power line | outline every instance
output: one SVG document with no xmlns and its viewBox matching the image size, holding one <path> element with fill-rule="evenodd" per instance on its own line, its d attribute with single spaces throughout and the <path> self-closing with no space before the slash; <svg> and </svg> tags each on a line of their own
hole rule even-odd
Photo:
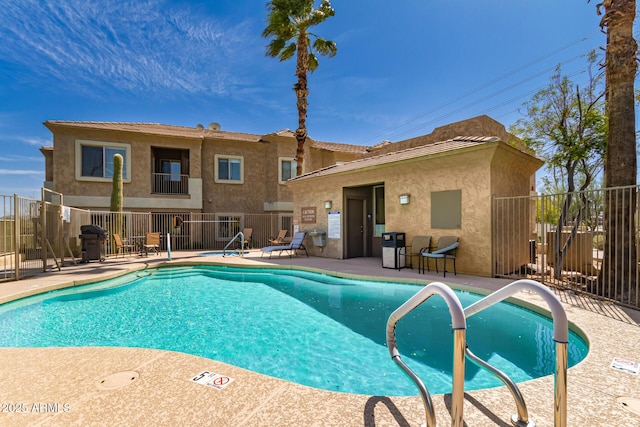
<svg viewBox="0 0 640 427">
<path fill-rule="evenodd" d="M 485 83 L 480 86 L 438 106 L 433 109 L 415 116 L 400 123 L 390 128 L 380 132 L 361 142 L 362 145 L 366 145 L 369 141 L 376 140 L 424 117 L 432 114 L 448 106 L 480 91 L 538 63 L 553 56 L 562 51 L 587 40 L 601 31 L 595 31 L 571 42 L 544 55 L 526 64 L 516 68 L 496 78 Z M 408 130 L 395 135 L 401 136 L 416 130 L 450 115 L 451 113 L 421 124 Z M 585 55 L 583 54 L 560 64 L 565 64 Z M 464 108 L 460 107 L 456 112 Z M 472 105 L 477 104 L 475 101 Z"/>
</svg>

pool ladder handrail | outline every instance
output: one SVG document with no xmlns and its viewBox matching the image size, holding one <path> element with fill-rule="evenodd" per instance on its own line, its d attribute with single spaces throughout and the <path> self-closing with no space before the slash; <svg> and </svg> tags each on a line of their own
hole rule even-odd
<svg viewBox="0 0 640 427">
<path fill-rule="evenodd" d="M 552 314 L 553 328 L 553 339 L 556 343 L 556 358 L 554 374 L 554 427 L 567 427 L 567 379 L 568 361 L 567 357 L 568 337 L 568 321 L 566 313 L 560 301 L 548 287 L 536 281 L 528 279 L 522 279 L 513 282 L 465 308 L 464 312 L 466 319 L 510 297 L 516 293 L 524 290 L 536 292 L 548 305 Z M 476 356 L 467 348 L 467 355 L 475 364 L 488 370 L 495 375 L 505 384 L 512 394 L 516 402 L 518 413 L 512 416 L 511 422 L 516 427 L 534 427 L 535 423 L 529 420 L 525 402 L 523 397 L 515 383 L 499 370 Z"/>
<path fill-rule="evenodd" d="M 452 395 L 452 426 L 461 426 L 464 391 L 464 361 L 459 362 L 459 338 L 456 328 L 463 324 L 466 330 L 466 319 L 522 290 L 529 290 L 538 293 L 550 307 L 554 326 L 554 341 L 556 341 L 556 365 L 554 375 L 554 427 L 566 427 L 567 365 L 568 323 L 566 313 L 557 297 L 545 286 L 533 280 L 524 279 L 516 281 L 470 305 L 462 313 L 462 322 L 456 307 L 461 305 L 457 297 L 449 287 L 438 282 L 429 284 L 392 313 L 387 323 L 387 342 L 392 359 L 406 372 L 419 388 L 425 407 L 428 427 L 436 426 L 435 414 L 427 388 L 421 380 L 401 359 L 396 346 L 395 329 L 397 322 L 405 315 L 436 293 L 442 295 L 449 306 L 449 310 L 452 316 L 452 329 L 454 329 L 454 371 Z M 535 427 L 535 423 L 529 420 L 525 401 L 517 385 L 504 373 L 478 357 L 468 347 L 462 332 L 464 353 L 474 364 L 487 370 L 503 382 L 510 391 L 516 403 L 517 413 L 512 416 L 511 421 L 515 427 Z M 462 380 L 456 380 L 462 369 Z M 436 285 L 436 289 L 426 290 L 431 285 Z"/>
<path fill-rule="evenodd" d="M 242 231 L 240 231 L 227 243 L 223 249 L 223 257 L 226 256 L 226 251 L 231 244 L 238 239 L 238 236 L 240 238 L 241 250 L 239 255 L 244 257 L 244 242 L 245 240 L 244 235 Z"/>
<path fill-rule="evenodd" d="M 466 319 L 459 299 L 449 287 L 439 282 L 433 282 L 422 289 L 393 312 L 389 317 L 386 328 L 387 345 L 392 359 L 413 381 L 418 387 L 425 408 L 427 427 L 436 427 L 436 418 L 430 395 L 427 388 L 422 381 L 402 360 L 398 350 L 395 335 L 396 326 L 398 321 L 407 314 L 434 295 L 440 295 L 448 305 L 452 320 L 452 329 L 454 333 L 454 357 L 452 385 L 452 400 L 451 415 L 453 427 L 463 427 L 464 378 Z"/>
</svg>

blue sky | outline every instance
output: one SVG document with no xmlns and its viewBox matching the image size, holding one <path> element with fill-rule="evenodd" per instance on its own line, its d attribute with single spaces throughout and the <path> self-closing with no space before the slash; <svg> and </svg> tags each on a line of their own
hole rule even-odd
<svg viewBox="0 0 640 427">
<path fill-rule="evenodd" d="M 148 122 L 187 126 L 217 122 L 223 130 L 263 134 L 298 126 L 293 89 L 295 63 L 264 56 L 267 40 L 260 37 L 266 20 L 266 0 L 0 0 L 0 195 L 39 196 L 44 177 L 44 159 L 38 148 L 52 144 L 52 134 L 41 124 L 47 120 Z M 519 108 L 537 91 L 545 87 L 557 64 L 576 82 L 586 82 L 586 53 L 604 47 L 605 37 L 600 30 L 594 1 L 580 0 L 396 0 L 332 0 L 336 15 L 314 29 L 320 36 L 336 41 L 339 53 L 333 58 L 320 57 L 320 67 L 309 78 L 308 134 L 315 140 L 370 145 L 386 140 L 396 141 L 431 132 L 435 127 L 485 113 L 508 126 L 520 117 Z"/>
</svg>

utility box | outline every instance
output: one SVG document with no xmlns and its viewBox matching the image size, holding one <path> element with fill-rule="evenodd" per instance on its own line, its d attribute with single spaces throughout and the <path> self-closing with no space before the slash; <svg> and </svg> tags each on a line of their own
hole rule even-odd
<svg viewBox="0 0 640 427">
<path fill-rule="evenodd" d="M 406 267 L 406 259 L 405 255 L 406 251 L 406 234 L 403 232 L 389 232 L 385 233 L 382 233 L 382 266 L 385 268 L 389 268 L 400 269 Z"/>
<path fill-rule="evenodd" d="M 312 238 L 313 242 L 314 245 L 318 247 L 325 247 L 326 245 L 326 232 L 322 231 L 313 231 L 308 233 L 311 238 Z"/>
</svg>

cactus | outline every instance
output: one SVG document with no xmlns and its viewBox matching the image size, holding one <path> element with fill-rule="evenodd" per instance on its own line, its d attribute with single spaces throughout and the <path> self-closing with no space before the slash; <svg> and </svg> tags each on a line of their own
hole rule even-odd
<svg viewBox="0 0 640 427">
<path fill-rule="evenodd" d="M 114 172 L 112 179 L 112 191 L 110 203 L 110 211 L 114 212 L 110 236 L 111 247 L 114 247 L 115 243 L 113 237 L 112 237 L 114 233 L 123 236 L 123 218 L 122 214 L 123 206 L 123 182 L 122 178 L 123 158 L 121 154 L 114 154 L 113 159 Z"/>
</svg>

